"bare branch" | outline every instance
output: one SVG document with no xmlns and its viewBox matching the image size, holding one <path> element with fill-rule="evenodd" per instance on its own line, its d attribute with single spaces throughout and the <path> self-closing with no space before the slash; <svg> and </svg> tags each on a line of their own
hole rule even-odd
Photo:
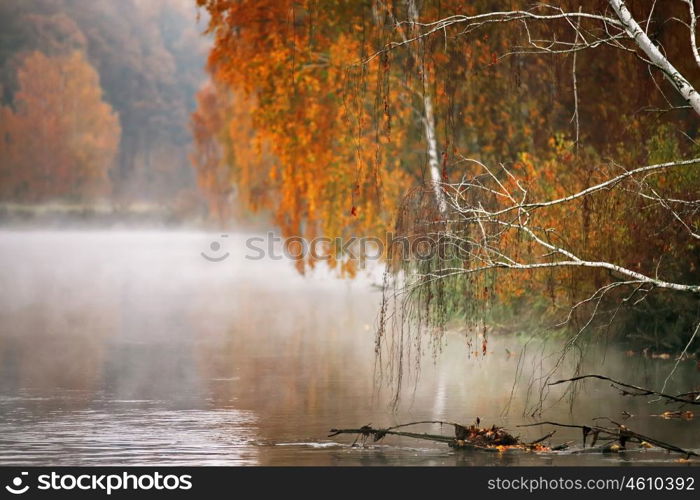
<svg viewBox="0 0 700 500">
<path fill-rule="evenodd" d="M 687 399 L 641 387 L 621 382 L 606 376 L 595 374 L 588 374 L 560 380 L 546 384 L 550 386 L 573 382 L 580 380 L 592 378 L 608 381 L 614 384 L 614 385 L 637 391 L 636 393 L 631 393 L 624 391 L 625 395 L 636 396 L 642 396 L 655 395 L 678 403 L 687 404 L 700 405 L 700 400 Z"/>
<path fill-rule="evenodd" d="M 686 355 L 690 347 L 695 340 L 697 335 L 700 330 L 700 323 L 699 321 L 694 331 L 682 352 L 678 356 L 674 365 L 672 369 L 665 379 L 662 387 L 661 392 L 665 390 L 667 385 L 669 381 L 672 377 L 676 370 L 680 362 Z"/>
<path fill-rule="evenodd" d="M 515 182 L 521 194 L 520 199 L 516 199 L 516 195 L 511 193 L 488 166 L 477 160 L 470 160 L 484 169 L 486 173 L 485 182 L 475 178 L 468 182 L 449 186 L 453 194 L 449 198 L 450 204 L 456 213 L 461 215 L 463 223 L 476 225 L 481 236 L 481 240 L 475 244 L 482 256 L 478 266 L 464 268 L 461 273 L 468 274 L 494 269 L 527 270 L 562 267 L 577 267 L 606 269 L 637 284 L 647 284 L 653 287 L 700 294 L 700 285 L 676 283 L 650 276 L 614 263 L 598 260 L 585 259 L 561 245 L 551 242 L 552 230 L 531 226 L 532 210 L 568 203 L 602 190 L 610 188 L 630 177 L 641 174 L 648 175 L 672 167 L 700 165 L 700 158 L 650 165 L 633 169 L 571 195 L 552 200 L 526 203 L 528 191 L 519 183 Z M 506 250 L 499 250 L 496 244 L 506 231 L 512 231 L 525 235 L 547 252 L 544 258 L 551 259 L 546 262 L 539 261 L 523 262 L 515 258 L 505 258 Z M 479 187 L 485 191 L 497 194 L 508 203 L 502 208 L 485 209 L 481 202 L 468 202 L 462 193 L 472 187 Z M 484 183 L 489 180 L 494 186 L 490 187 Z M 558 255 L 562 260 L 553 259 Z M 451 272 L 460 272 L 454 268 Z M 504 219 L 507 214 L 511 219 Z"/>
<path fill-rule="evenodd" d="M 671 63 L 661 52 L 642 29 L 632 15 L 622 0 L 609 0 L 609 2 L 630 37 L 636 42 L 639 47 L 649 58 L 651 63 L 663 71 L 668 79 L 686 101 L 691 105 L 698 115 L 700 115 L 700 95 L 689 82 Z"/>
<path fill-rule="evenodd" d="M 515 210 L 524 209 L 533 209 L 547 207 L 569 202 L 574 200 L 614 186 L 624 180 L 637 174 L 646 173 L 677 167 L 694 165 L 695 166 L 700 165 L 700 157 L 687 160 L 668 162 L 640 167 L 625 172 L 617 176 L 573 194 L 557 199 L 541 202 L 525 203 L 505 208 L 501 210 L 490 213 L 487 215 L 496 216 Z M 471 159 L 466 159 L 479 165 L 484 166 L 481 162 Z"/>
<path fill-rule="evenodd" d="M 696 38 L 697 22 L 697 18 L 695 12 L 694 4 L 693 0 L 682 0 L 688 5 L 690 20 L 689 26 L 690 36 L 691 49 L 695 60 L 697 65 L 700 66 L 700 53 L 698 49 Z"/>
</svg>

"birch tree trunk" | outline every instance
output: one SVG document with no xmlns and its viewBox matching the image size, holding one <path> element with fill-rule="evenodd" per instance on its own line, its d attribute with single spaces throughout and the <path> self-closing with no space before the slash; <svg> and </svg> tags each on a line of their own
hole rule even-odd
<svg viewBox="0 0 700 500">
<path fill-rule="evenodd" d="M 628 35 L 635 40 L 636 43 L 647 56 L 652 63 L 664 72 L 669 80 L 683 97 L 695 111 L 700 116 L 700 96 L 698 93 L 688 81 L 671 63 L 654 44 L 630 13 L 623 0 L 609 0 L 609 3 L 622 23 Z"/>
<path fill-rule="evenodd" d="M 428 163 L 430 176 L 430 180 L 438 209 L 442 215 L 447 211 L 447 204 L 445 196 L 441 186 L 442 178 L 441 180 L 440 164 L 437 144 L 436 125 L 432 98 L 425 84 L 426 70 L 421 53 L 417 53 L 413 48 L 412 50 L 414 60 L 421 71 L 423 111 L 423 120 L 425 136 L 427 144 Z M 417 34 L 418 10 L 414 0 L 408 0 L 407 3 L 409 18 L 411 22 L 411 30 L 414 37 Z M 421 36 L 418 41 L 420 49 L 423 49 L 423 40 Z"/>
<path fill-rule="evenodd" d="M 440 167 L 435 126 L 435 120 L 432 99 L 429 93 L 424 93 L 423 99 L 424 109 L 424 126 L 428 152 L 428 162 L 433 190 L 440 213 L 445 213 L 447 209 L 447 205 L 444 193 L 441 186 L 441 178 Z"/>
</svg>

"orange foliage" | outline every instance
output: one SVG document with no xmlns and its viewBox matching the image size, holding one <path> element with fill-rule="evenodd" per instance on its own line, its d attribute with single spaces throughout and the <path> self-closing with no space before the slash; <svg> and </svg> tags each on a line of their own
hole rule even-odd
<svg viewBox="0 0 700 500">
<path fill-rule="evenodd" d="M 381 59 L 377 58 L 365 66 L 352 67 L 367 49 L 362 35 L 369 31 L 363 6 L 346 2 L 317 6 L 315 2 L 270 1 L 233 3 L 201 0 L 211 14 L 211 28 L 217 39 L 210 56 L 210 67 L 220 95 L 233 92 L 225 139 L 230 148 L 229 170 L 241 191 L 241 198 L 250 208 L 271 208 L 284 235 L 337 237 L 351 234 L 378 235 L 388 226 L 400 195 L 412 182 L 401 167 L 397 149 L 401 144 L 401 133 L 389 134 L 389 103 L 378 121 L 374 101 L 386 82 Z M 206 164 L 205 143 L 219 133 L 212 130 L 207 137 L 198 137 L 197 165 Z M 267 179 L 261 182 L 260 170 L 266 170 Z M 397 110 L 396 115 L 405 115 L 408 111 Z M 348 15 L 338 16 L 340 9 Z"/>
<path fill-rule="evenodd" d="M 117 150 L 120 133 L 118 118 L 109 105 L 103 101 L 97 73 L 80 52 L 51 58 L 38 51 L 26 56 L 18 73 L 19 89 L 14 98 L 14 107 L 0 109 L 0 174 L 3 196 L 26 201 L 38 201 L 54 197 L 92 197 L 104 193 L 108 185 L 107 173 Z"/>
<path fill-rule="evenodd" d="M 573 92 L 573 61 L 571 55 L 513 53 L 513 48 L 527 46 L 527 39 L 573 41 L 569 22 L 532 22 L 527 33 L 521 23 L 487 23 L 471 31 L 459 24 L 437 32 L 408 48 L 402 41 L 394 21 L 408 19 L 405 2 L 197 0 L 210 14 L 210 28 L 215 40 L 208 64 L 215 85 L 202 91 L 195 121 L 208 115 L 209 126 L 200 126 L 195 159 L 203 188 L 215 198 L 235 183 L 247 208 L 271 210 L 284 236 L 382 235 L 396 216 L 407 228 L 434 231 L 436 219 L 426 203 L 400 200 L 426 181 L 426 151 L 422 125 L 422 96 L 428 92 L 434 104 L 442 180 L 450 183 L 484 174 L 462 158 L 466 156 L 494 166 L 502 162 L 528 189 L 530 201 L 542 201 L 572 194 L 620 172 L 610 159 L 627 168 L 691 155 L 698 118 L 681 108 L 668 114 L 640 112 L 668 106 L 659 88 L 667 84 L 629 52 L 603 45 L 576 54 L 577 91 Z M 583 258 L 606 260 L 653 276 L 662 255 L 675 255 L 674 262 L 697 262 L 698 245 L 688 242 L 666 210 L 646 206 L 621 188 L 535 212 L 531 223 Z M 558 309 L 572 305 L 611 279 L 602 271 L 566 268 L 524 271 L 504 276 L 457 277 L 449 286 L 439 279 L 425 294 L 426 309 L 438 303 L 441 317 L 457 315 L 479 303 L 491 301 L 529 305 L 546 302 Z M 422 21 L 429 22 L 455 14 L 477 14 L 493 10 L 492 1 L 420 1 Z M 687 53 L 687 39 L 682 39 L 659 26 L 658 38 L 671 58 L 693 82 L 700 74 Z M 529 262 L 551 259 L 515 230 L 498 241 L 508 253 Z M 658 177 L 666 195 L 695 200 L 700 179 L 686 173 Z M 697 282 L 700 269 L 667 264 L 668 279 Z M 659 19 L 682 16 L 674 7 L 659 4 L 654 12 Z M 608 2 L 592 0 L 589 10 L 603 13 Z M 499 179 L 516 193 L 513 180 L 501 171 Z M 531 8 L 530 2 L 511 1 L 509 9 Z M 677 127 L 676 133 L 659 134 L 669 120 Z M 582 20 L 582 29 L 600 29 L 595 20 Z M 561 8 L 575 12 L 579 3 L 565 0 Z M 640 19 L 649 18 L 644 6 L 634 6 Z M 377 52 L 396 41 L 391 50 Z M 577 120 L 571 120 L 576 101 Z M 208 143 L 217 140 L 221 151 Z"/>
</svg>

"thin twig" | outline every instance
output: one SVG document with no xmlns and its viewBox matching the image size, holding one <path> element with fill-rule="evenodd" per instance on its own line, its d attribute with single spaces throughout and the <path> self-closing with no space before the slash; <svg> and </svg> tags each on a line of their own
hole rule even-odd
<svg viewBox="0 0 700 500">
<path fill-rule="evenodd" d="M 638 396 L 655 395 L 677 402 L 685 404 L 689 404 L 700 405 L 700 401 L 696 401 L 680 398 L 676 396 L 629 384 L 615 380 L 606 376 L 595 374 L 588 374 L 560 380 L 546 384 L 550 386 L 591 378 L 594 378 L 611 382 L 615 385 L 638 391 L 638 394 L 623 391 L 624 395 Z"/>
</svg>

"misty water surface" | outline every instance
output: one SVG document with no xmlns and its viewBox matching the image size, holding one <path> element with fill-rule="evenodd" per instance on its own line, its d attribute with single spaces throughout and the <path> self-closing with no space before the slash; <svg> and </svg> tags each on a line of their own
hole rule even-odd
<svg viewBox="0 0 700 500">
<path fill-rule="evenodd" d="M 301 277 L 287 260 L 246 261 L 245 235 L 221 235 L 191 232 L 107 231 L 2 231 L 0 241 L 0 464 L 76 465 L 165 464 L 192 465 L 272 464 L 333 465 L 577 464 L 672 463 L 676 457 L 657 452 L 631 453 L 620 456 L 553 454 L 543 456 L 455 452 L 441 445 L 403 439 L 388 439 L 378 445 L 351 448 L 352 437 L 327 438 L 328 428 L 389 425 L 410 420 L 439 419 L 471 423 L 478 415 L 483 422 L 501 424 L 530 440 L 545 434 L 549 428 L 518 429 L 515 425 L 535 421 L 522 412 L 538 395 L 527 387 L 555 358 L 541 356 L 553 348 L 515 337 L 507 339 L 490 338 L 488 355 L 473 357 L 459 332 L 449 335 L 447 345 L 435 361 L 427 349 L 418 384 L 407 389 L 396 412 L 391 411 L 388 392 L 375 390 L 374 330 L 380 293 L 373 285 L 376 275 L 341 281 L 323 270 Z M 696 450 L 700 445 L 698 421 L 663 420 L 652 416 L 668 408 L 639 399 L 624 399 L 604 383 L 589 383 L 572 405 L 550 393 L 543 419 L 583 423 L 597 416 L 619 417 L 622 409 L 632 413 L 630 427 Z M 629 357 L 610 347 L 587 357 L 590 370 L 653 385 L 661 383 L 673 362 Z M 691 388 L 698 378 L 694 363 L 683 363 L 669 391 Z M 578 432 L 559 430 L 553 441 L 580 440 Z M 219 263 L 206 261 L 200 253 L 230 256 Z M 209 246 L 214 239 L 222 244 L 215 254 Z"/>
</svg>

